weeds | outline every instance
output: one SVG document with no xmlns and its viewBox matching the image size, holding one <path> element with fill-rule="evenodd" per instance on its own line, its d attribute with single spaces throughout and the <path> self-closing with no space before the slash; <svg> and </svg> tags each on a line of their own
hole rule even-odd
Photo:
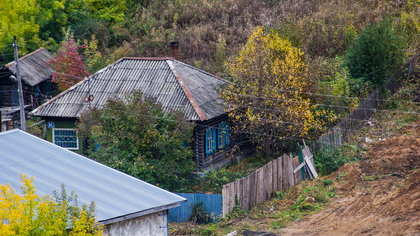
<svg viewBox="0 0 420 236">
<path fill-rule="evenodd" d="M 377 174 L 379 175 L 372 175 L 370 176 L 366 175 L 362 175 L 363 180 L 368 181 L 373 181 L 379 179 L 383 178 L 382 177 L 381 174 Z"/>
</svg>

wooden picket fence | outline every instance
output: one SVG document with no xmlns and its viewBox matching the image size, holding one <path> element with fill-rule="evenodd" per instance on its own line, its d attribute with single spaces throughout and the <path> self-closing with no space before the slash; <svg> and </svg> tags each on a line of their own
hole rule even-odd
<svg viewBox="0 0 420 236">
<path fill-rule="evenodd" d="M 236 198 L 237 198 L 242 209 L 248 210 L 255 206 L 256 206 L 271 198 L 277 191 L 283 191 L 294 186 L 303 180 L 302 175 L 300 171 L 294 172 L 295 169 L 300 165 L 299 158 L 284 154 L 276 159 L 268 163 L 251 174 L 243 178 L 225 185 L 224 185 L 222 190 L 223 206 L 223 216 L 232 211 L 236 203 Z M 312 157 L 312 155 L 306 145 L 303 150 L 303 154 Z M 311 158 L 312 165 L 314 164 Z"/>
</svg>

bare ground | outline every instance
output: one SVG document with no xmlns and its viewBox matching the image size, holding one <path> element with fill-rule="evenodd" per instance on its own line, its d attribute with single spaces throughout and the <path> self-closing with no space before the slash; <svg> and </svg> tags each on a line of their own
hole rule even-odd
<svg viewBox="0 0 420 236">
<path fill-rule="evenodd" d="M 361 161 L 355 165 L 346 164 L 329 177 L 336 178 L 340 173 L 346 175 L 339 181 L 335 182 L 338 196 L 323 210 L 294 223 L 288 227 L 279 230 L 278 235 L 420 235 L 420 171 L 416 171 L 420 165 L 420 138 L 416 136 L 397 136 L 384 141 L 375 142 Z M 418 131 L 416 125 L 412 131 Z"/>
</svg>

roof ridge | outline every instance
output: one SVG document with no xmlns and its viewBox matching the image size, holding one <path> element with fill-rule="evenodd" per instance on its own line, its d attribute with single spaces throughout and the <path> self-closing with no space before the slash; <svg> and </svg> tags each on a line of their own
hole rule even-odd
<svg viewBox="0 0 420 236">
<path fill-rule="evenodd" d="M 180 61 L 174 60 L 176 62 L 188 67 L 203 73 L 215 78 L 216 78 L 223 81 L 223 82 L 230 83 L 231 83 L 231 82 L 218 76 L 214 75 L 210 73 L 197 68 L 188 64 L 184 63 Z"/>
<path fill-rule="evenodd" d="M 194 109 L 201 121 L 207 120 L 207 118 L 203 111 L 198 104 L 188 87 L 185 82 L 183 78 L 176 70 L 173 64 L 173 61 L 166 61 L 168 65 L 172 71 L 174 75 L 184 92 Z"/>
<path fill-rule="evenodd" d="M 35 54 L 39 52 L 40 51 L 45 50 L 49 52 L 49 51 L 42 47 L 40 47 L 40 48 L 20 58 L 19 58 L 18 62 L 19 61 L 26 59 L 26 58 Z M 14 61 L 7 63 L 9 64 L 3 65 L 8 68 L 8 67 L 12 66 L 15 62 L 15 59 Z"/>
</svg>

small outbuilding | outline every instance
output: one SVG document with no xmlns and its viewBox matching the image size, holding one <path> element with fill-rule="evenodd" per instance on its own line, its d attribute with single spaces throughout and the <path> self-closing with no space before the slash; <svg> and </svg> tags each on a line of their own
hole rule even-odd
<svg viewBox="0 0 420 236">
<path fill-rule="evenodd" d="M 148 183 L 101 164 L 78 154 L 22 131 L 16 129 L 0 133 L 0 184 L 10 183 L 13 189 L 20 189 L 20 173 L 35 178 L 34 184 L 38 195 L 52 194 L 54 190 L 59 191 L 63 183 L 68 191 L 76 191 L 79 204 L 88 204 L 93 200 L 97 207 L 97 221 L 106 226 L 104 233 L 110 236 L 124 235 L 137 236 L 151 236 L 168 235 L 168 209 L 179 206 L 186 199 Z"/>
<path fill-rule="evenodd" d="M 31 105 L 32 108 L 36 108 L 43 103 L 56 94 L 57 89 L 55 83 L 51 82 L 54 71 L 54 66 L 47 64 L 53 57 L 53 54 L 44 48 L 40 48 L 32 52 L 19 59 L 19 68 L 22 81 L 24 100 L 25 105 Z M 0 64 L 0 107 L 8 107 L 19 106 L 18 85 L 16 78 L 17 76 L 17 69 L 14 61 L 2 66 Z"/>
</svg>

